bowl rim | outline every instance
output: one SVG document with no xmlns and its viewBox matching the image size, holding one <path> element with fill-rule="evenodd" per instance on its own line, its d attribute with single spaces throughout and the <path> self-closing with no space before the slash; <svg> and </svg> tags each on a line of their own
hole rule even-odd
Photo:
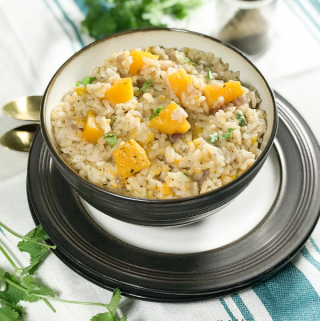
<svg viewBox="0 0 320 321">
<path fill-rule="evenodd" d="M 176 28 L 141 28 L 117 33 L 93 42 L 79 50 L 63 63 L 52 77 L 45 91 L 41 102 L 40 115 L 40 124 L 42 135 L 51 155 L 55 161 L 71 175 L 75 175 L 88 189 L 93 189 L 109 196 L 128 201 L 135 201 L 141 203 L 154 203 L 159 204 L 178 203 L 202 198 L 206 198 L 223 191 L 227 190 L 238 183 L 253 172 L 265 158 L 272 146 L 277 131 L 278 123 L 278 113 L 276 104 L 274 94 L 265 78 L 259 70 L 245 54 L 231 45 L 215 38 L 198 32 Z M 46 119 L 44 112 L 48 96 L 55 81 L 63 69 L 74 59 L 85 51 L 96 45 L 113 38 L 134 33 L 149 32 L 160 31 L 188 33 L 214 41 L 228 48 L 246 60 L 256 71 L 262 79 L 266 86 L 271 97 L 273 108 L 273 115 L 272 130 L 268 141 L 264 149 L 251 167 L 234 180 L 214 190 L 199 195 L 169 199 L 153 199 L 141 198 L 114 193 L 99 186 L 82 177 L 62 159 L 51 141 L 49 137 L 45 119 Z"/>
</svg>

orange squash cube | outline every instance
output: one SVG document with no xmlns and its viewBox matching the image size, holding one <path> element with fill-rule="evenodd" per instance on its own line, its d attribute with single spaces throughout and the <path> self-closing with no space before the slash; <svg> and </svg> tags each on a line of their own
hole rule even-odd
<svg viewBox="0 0 320 321">
<path fill-rule="evenodd" d="M 188 75 L 184 69 L 180 69 L 178 72 L 168 75 L 168 79 L 176 95 L 180 100 L 181 98 L 181 94 L 182 92 L 187 90 L 187 88 L 188 84 L 192 84 L 193 80 L 193 78 L 189 75 Z"/>
<path fill-rule="evenodd" d="M 113 155 L 117 168 L 118 175 L 122 178 L 127 178 L 144 169 L 151 165 L 147 155 L 145 151 L 134 139 L 131 139 L 128 141 L 113 152 Z"/>
<path fill-rule="evenodd" d="M 86 120 L 84 128 L 82 134 L 81 138 L 84 139 L 89 142 L 96 144 L 98 140 L 104 133 L 103 129 L 100 126 L 95 120 L 96 115 L 95 114 L 92 110 L 88 110 L 86 113 Z"/>
<path fill-rule="evenodd" d="M 110 101 L 114 104 L 124 103 L 130 100 L 134 97 L 134 94 L 132 82 L 131 78 L 123 78 L 119 80 L 112 86 L 105 91 L 105 99 L 106 99 Z"/>
<path fill-rule="evenodd" d="M 154 55 L 149 52 L 145 51 L 138 50 L 134 50 L 130 52 L 130 56 L 132 57 L 133 61 L 131 65 L 130 66 L 129 73 L 132 75 L 137 75 L 139 71 L 144 64 L 143 58 L 146 57 L 152 59 L 158 59 L 159 57 L 158 55 Z"/>
<path fill-rule="evenodd" d="M 182 123 L 175 119 L 172 119 L 172 115 L 175 110 L 179 107 L 175 102 L 172 102 L 160 112 L 159 115 L 151 119 L 148 125 L 150 127 L 152 127 L 158 129 L 160 133 L 164 133 L 168 135 L 171 135 L 175 133 L 186 133 L 190 128 L 191 127 L 189 123 L 184 116 Z"/>
<path fill-rule="evenodd" d="M 241 86 L 240 82 L 236 81 L 232 81 L 230 82 L 224 83 L 222 87 L 217 84 L 204 86 L 202 90 L 203 93 L 206 97 L 209 107 L 211 107 L 215 101 L 218 101 L 219 97 L 223 96 L 226 104 L 232 101 L 244 93 L 244 91 Z"/>
</svg>

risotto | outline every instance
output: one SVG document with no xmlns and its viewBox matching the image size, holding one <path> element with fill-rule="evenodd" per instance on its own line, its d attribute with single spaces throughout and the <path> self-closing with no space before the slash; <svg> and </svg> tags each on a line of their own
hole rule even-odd
<svg viewBox="0 0 320 321">
<path fill-rule="evenodd" d="M 111 54 L 105 61 L 103 66 L 95 67 L 90 75 L 75 83 L 63 100 L 52 111 L 51 118 L 53 133 L 62 158 L 80 175 L 96 185 L 113 192 L 140 198 L 167 199 L 194 196 L 214 190 L 234 180 L 250 167 L 261 153 L 260 146 L 267 127 L 265 111 L 257 109 L 260 99 L 254 87 L 246 87 L 240 82 L 239 73 L 228 70 L 228 66 L 211 53 L 205 53 L 195 49 L 183 48 L 179 50 L 156 47 L 126 50 Z"/>
</svg>

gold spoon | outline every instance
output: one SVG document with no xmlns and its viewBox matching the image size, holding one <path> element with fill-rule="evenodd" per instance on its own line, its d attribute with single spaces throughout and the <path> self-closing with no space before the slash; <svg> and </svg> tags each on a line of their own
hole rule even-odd
<svg viewBox="0 0 320 321">
<path fill-rule="evenodd" d="M 40 106 L 42 98 L 42 96 L 29 96 L 27 97 L 22 97 L 12 101 L 3 106 L 2 110 L 4 114 L 10 117 L 15 118 L 20 120 L 33 121 L 39 122 L 40 120 Z"/>
<path fill-rule="evenodd" d="M 18 151 L 29 152 L 35 133 L 39 126 L 39 124 L 29 124 L 27 125 L 21 126 L 9 131 L 3 135 L 0 139 L 0 143 L 5 147 L 14 150 Z"/>
</svg>

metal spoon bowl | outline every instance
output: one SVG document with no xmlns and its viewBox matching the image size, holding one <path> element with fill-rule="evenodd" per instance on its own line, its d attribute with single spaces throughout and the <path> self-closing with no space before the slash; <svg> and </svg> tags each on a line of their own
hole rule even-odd
<svg viewBox="0 0 320 321">
<path fill-rule="evenodd" d="M 22 97 L 12 101 L 3 106 L 2 110 L 5 115 L 9 117 L 27 121 L 33 121 L 40 122 L 40 107 L 42 96 L 29 96 L 27 97 Z"/>
<path fill-rule="evenodd" d="M 3 135 L 0 139 L 0 141 L 1 145 L 9 149 L 11 149 L 17 151 L 29 152 L 31 147 L 32 141 L 36 132 L 40 125 L 38 124 L 27 124 L 29 125 L 25 125 L 21 126 L 9 131 Z"/>
</svg>

